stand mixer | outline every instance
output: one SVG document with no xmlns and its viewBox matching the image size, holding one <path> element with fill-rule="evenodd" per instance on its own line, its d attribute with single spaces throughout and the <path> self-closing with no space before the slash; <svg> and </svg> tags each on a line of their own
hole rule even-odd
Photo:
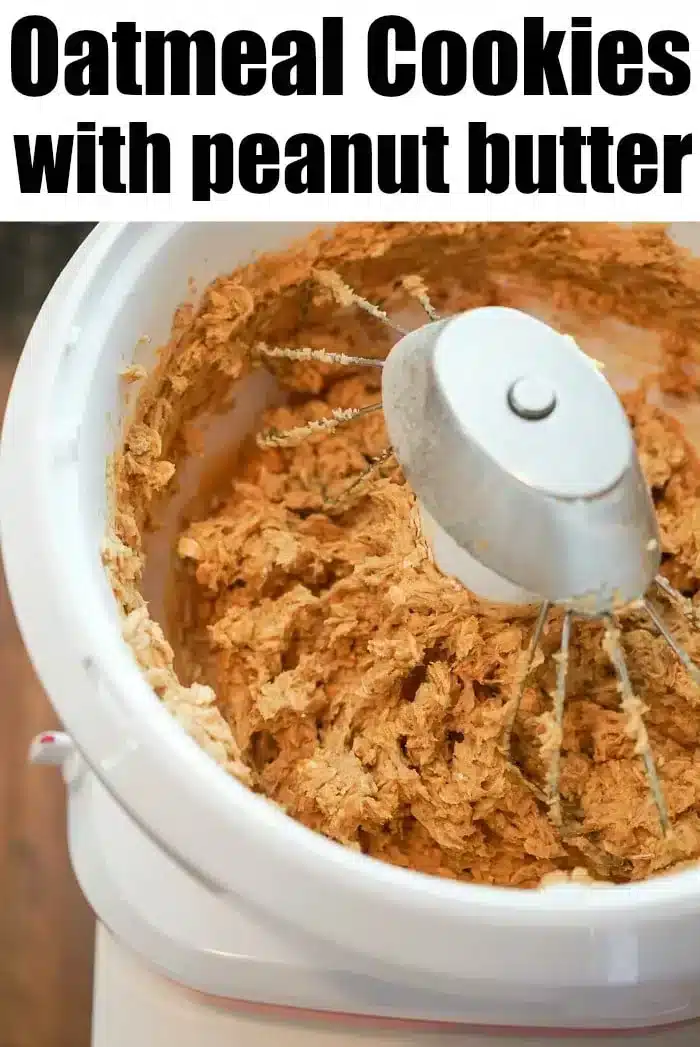
<svg viewBox="0 0 700 1047">
<path fill-rule="evenodd" d="M 350 300 L 402 334 L 384 362 L 315 350 L 259 349 L 263 356 L 314 359 L 342 366 L 382 366 L 382 404 L 341 412 L 296 431 L 261 434 L 261 446 L 281 446 L 383 409 L 392 446 L 366 472 L 395 454 L 418 497 L 438 565 L 482 597 L 518 603 L 540 602 L 540 611 L 513 698 L 507 745 L 520 708 L 525 683 L 551 607 L 564 607 L 556 686 L 546 796 L 553 822 L 562 828 L 562 807 L 559 793 L 560 757 L 571 631 L 575 617 L 600 618 L 605 624 L 604 645 L 617 675 L 621 705 L 631 725 L 637 754 L 641 757 L 663 834 L 671 832 L 669 816 L 643 719 L 643 706 L 633 691 L 616 621 L 616 611 L 632 604 L 645 612 L 696 683 L 700 685 L 700 672 L 665 624 L 656 606 L 644 597 L 652 586 L 695 619 L 691 604 L 660 575 L 661 541 L 653 503 L 640 467 L 630 426 L 619 401 L 597 363 L 580 350 L 574 340 L 521 311 L 500 307 L 481 308 L 441 320 L 420 282 L 414 285 L 430 323 L 406 333 L 386 315 L 342 285 L 336 290 L 341 301 Z"/>
<path fill-rule="evenodd" d="M 594 888 L 569 882 L 527 892 L 452 883 L 384 866 L 318 838 L 224 775 L 165 714 L 130 659 L 96 553 L 105 524 L 104 461 L 118 438 L 106 419 L 123 413 L 116 374 L 143 333 L 161 340 L 195 258 L 201 283 L 246 257 L 251 248 L 276 247 L 299 228 L 99 227 L 61 277 L 31 335 L 10 401 L 2 446 L 2 540 L 9 582 L 23 635 L 67 732 L 37 738 L 31 758 L 62 767 L 68 791 L 69 841 L 75 872 L 99 919 L 94 1030 L 95 1047 L 247 1043 L 444 1043 L 453 1035 L 470 1047 L 507 1043 L 619 1042 L 681 1047 L 696 1042 L 700 1009 L 700 874 L 694 868 L 638 884 Z M 527 658 L 531 660 L 551 606 L 565 614 L 552 721 L 556 743 L 566 696 L 567 646 L 578 615 L 609 618 L 609 653 L 618 675 L 621 702 L 638 712 L 613 624 L 620 606 L 643 600 L 657 628 L 666 628 L 649 591 L 682 603 L 682 595 L 656 581 L 660 559 L 657 524 L 623 410 L 595 362 L 545 324 L 514 310 L 484 308 L 441 319 L 426 299 L 427 324 L 400 336 L 382 368 L 382 404 L 392 447 L 420 501 L 437 565 L 487 598 L 543 604 Z M 641 732 L 636 739 L 663 833 L 670 827 L 654 761 Z M 544 792 L 553 821 L 562 824 L 555 743 Z M 673 648 L 692 674 L 698 672 L 678 644 Z M 518 716 L 520 692 L 515 688 L 511 717 Z"/>
</svg>

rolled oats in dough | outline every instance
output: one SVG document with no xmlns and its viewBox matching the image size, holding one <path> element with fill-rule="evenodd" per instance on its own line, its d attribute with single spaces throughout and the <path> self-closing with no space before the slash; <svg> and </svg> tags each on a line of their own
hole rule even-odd
<svg viewBox="0 0 700 1047">
<path fill-rule="evenodd" d="M 535 783 L 542 781 L 561 619 L 552 615 L 514 733 L 515 767 L 503 753 L 503 733 L 514 682 L 534 624 L 535 609 L 489 607 L 436 568 L 422 534 L 415 499 L 394 458 L 385 456 L 362 482 L 355 482 L 388 446 L 381 413 L 365 415 L 287 445 L 249 441 L 188 508 L 178 535 L 167 622 L 153 622 L 142 592 L 145 538 L 174 488 L 183 462 L 199 450 L 197 419 L 230 406 L 238 380 L 259 366 L 273 371 L 288 397 L 259 421 L 266 430 L 292 430 L 378 401 L 380 372 L 260 353 L 260 346 L 321 348 L 350 356 L 385 356 L 393 336 L 376 318 L 337 298 L 340 280 L 393 315 L 409 316 L 426 287 L 440 313 L 491 303 L 521 305 L 531 298 L 547 301 L 553 321 L 575 334 L 601 332 L 604 319 L 652 331 L 661 349 L 653 385 L 680 399 L 696 393 L 694 350 L 700 331 L 700 266 L 657 228 L 493 223 L 455 226 L 350 225 L 325 238 L 319 235 L 278 256 L 266 256 L 208 287 L 199 305 L 181 309 L 155 371 L 143 380 L 137 412 L 111 470 L 115 509 L 104 557 L 125 618 L 124 631 L 148 679 L 183 726 L 228 770 L 309 827 L 376 858 L 427 873 L 474 882 L 528 887 L 563 879 L 629 882 L 700 857 L 700 693 L 637 608 L 621 613 L 621 635 L 636 697 L 640 699 L 675 830 L 663 840 L 599 623 L 577 620 L 571 649 L 561 771 L 564 832 L 554 830 Z M 679 423 L 649 401 L 650 382 L 624 398 L 661 525 L 665 575 L 692 600 L 700 587 L 700 467 Z M 685 616 L 666 605 L 665 618 L 692 655 L 700 658 L 700 644 Z"/>
</svg>

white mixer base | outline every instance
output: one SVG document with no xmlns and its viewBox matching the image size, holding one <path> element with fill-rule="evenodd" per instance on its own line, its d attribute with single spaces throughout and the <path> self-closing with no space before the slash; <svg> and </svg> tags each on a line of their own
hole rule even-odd
<svg viewBox="0 0 700 1047">
<path fill-rule="evenodd" d="M 320 1020 L 317 1024 L 220 1009 L 152 972 L 100 926 L 97 937 L 93 1031 L 93 1047 L 219 1047 L 388 1047 L 448 1047 L 452 1042 L 457 1047 L 575 1047 L 695 1047 L 698 1042 L 697 1025 L 677 1029 L 619 1036 L 597 1035 L 578 1037 L 502 1035 L 473 1032 L 451 1032 L 404 1030 L 379 1030 L 345 1027 L 343 1018 Z"/>
</svg>

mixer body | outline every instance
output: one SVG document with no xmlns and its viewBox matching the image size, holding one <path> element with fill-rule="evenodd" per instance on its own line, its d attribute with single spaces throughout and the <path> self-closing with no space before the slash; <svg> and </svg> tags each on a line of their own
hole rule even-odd
<svg viewBox="0 0 700 1047">
<path fill-rule="evenodd" d="M 520 1029 L 516 1042 L 528 1043 L 521 1030 L 635 1030 L 640 1042 L 685 1046 L 697 1042 L 698 1031 L 677 1029 L 666 1039 L 642 1039 L 642 1031 L 700 1018 L 700 872 L 696 869 L 625 887 L 562 884 L 537 891 L 507 890 L 439 880 L 372 861 L 311 833 L 222 772 L 184 733 L 157 701 L 121 636 L 119 616 L 100 563 L 99 550 L 107 519 L 104 466 L 120 435 L 114 424 L 127 410 L 118 376 L 139 345 L 137 362 L 149 367 L 193 276 L 199 287 L 261 250 L 276 249 L 310 231 L 307 226 L 100 226 L 70 263 L 38 319 L 21 362 L 6 416 L 0 465 L 0 523 L 6 571 L 20 627 L 40 676 L 74 746 L 67 764 L 70 848 L 78 880 L 103 925 L 161 976 L 208 997 L 380 1018 L 469 1025 L 460 1042 L 481 1047 L 486 1028 Z M 616 511 L 624 513 L 638 495 L 633 469 L 631 483 Z M 193 1017 L 174 1029 L 169 1045 L 185 1043 L 183 1029 L 198 1029 Z M 535 578 L 513 572 L 512 582 L 541 592 Z M 429 447 L 417 447 L 418 462 L 434 455 Z M 220 1047 L 212 1031 L 199 1042 Z M 403 1030 L 399 1042 L 411 1043 L 415 1032 Z M 188 1010 L 172 1002 L 172 1016 Z M 600 525 L 607 528 L 610 518 L 601 510 Z M 483 497 L 500 495 L 492 484 Z M 460 525 L 456 512 L 447 531 Z"/>
</svg>

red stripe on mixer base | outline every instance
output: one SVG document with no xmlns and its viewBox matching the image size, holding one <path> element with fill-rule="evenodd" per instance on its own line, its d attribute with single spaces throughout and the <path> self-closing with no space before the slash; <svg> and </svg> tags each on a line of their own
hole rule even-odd
<svg viewBox="0 0 700 1047">
<path fill-rule="evenodd" d="M 417 1031 L 460 1032 L 466 1034 L 478 1034 L 499 1037 L 514 1037 L 569 1038 L 573 1040 L 583 1038 L 618 1037 L 622 1040 L 629 1037 L 650 1037 L 663 1032 L 693 1025 L 700 1024 L 700 1019 L 692 1019 L 645 1028 L 615 1029 L 586 1029 L 552 1028 L 480 1025 L 446 1021 L 396 1018 L 306 1009 L 291 1006 L 257 1003 L 208 994 L 192 990 L 168 979 L 193 1000 L 205 1003 L 220 1010 L 255 1017 L 333 1025 L 347 1028 L 380 1030 L 413 1029 Z"/>
</svg>

